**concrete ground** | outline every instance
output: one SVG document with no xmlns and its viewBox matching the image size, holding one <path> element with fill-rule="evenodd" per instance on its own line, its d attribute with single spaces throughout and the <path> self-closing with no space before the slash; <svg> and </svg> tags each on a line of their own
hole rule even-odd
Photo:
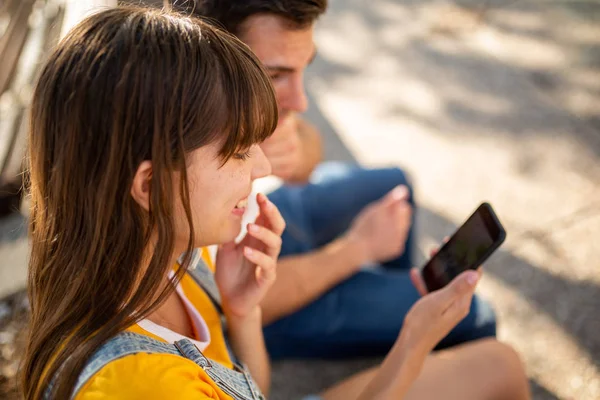
<svg viewBox="0 0 600 400">
<path fill-rule="evenodd" d="M 367 166 L 400 165 L 413 176 L 417 189 L 419 245 L 423 252 L 452 232 L 482 200 L 493 203 L 508 231 L 508 240 L 488 264 L 478 292 L 495 304 L 500 322 L 499 337 L 519 350 L 527 366 L 536 400 L 565 399 L 589 400 L 600 399 L 600 119 L 600 4 L 599 0 L 474 1 L 394 0 L 331 0 L 330 9 L 319 25 L 316 37 L 319 55 L 307 76 L 311 105 L 309 116 L 325 134 L 327 159 L 356 160 Z M 357 360 L 348 362 L 317 362 L 289 361 L 275 364 L 273 399 L 292 399 L 324 387 L 379 360 Z M 24 286 L 26 243 L 20 234 L 23 221 L 16 217 L 0 222 L 0 298 Z"/>
</svg>

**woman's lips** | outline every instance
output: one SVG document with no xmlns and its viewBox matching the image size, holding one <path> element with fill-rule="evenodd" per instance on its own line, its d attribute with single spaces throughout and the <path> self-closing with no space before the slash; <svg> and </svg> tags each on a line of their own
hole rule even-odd
<svg viewBox="0 0 600 400">
<path fill-rule="evenodd" d="M 248 199 L 247 197 L 242 200 L 239 201 L 234 208 L 233 207 L 232 213 L 239 216 L 243 216 L 247 207 Z"/>
<path fill-rule="evenodd" d="M 245 212 L 246 209 L 244 208 L 239 208 L 237 207 L 232 210 L 232 213 L 237 216 L 243 216 Z"/>
</svg>

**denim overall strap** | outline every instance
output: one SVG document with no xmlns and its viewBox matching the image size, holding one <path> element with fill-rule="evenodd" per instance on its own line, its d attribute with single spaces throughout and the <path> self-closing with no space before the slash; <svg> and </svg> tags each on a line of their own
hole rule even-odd
<svg viewBox="0 0 600 400">
<path fill-rule="evenodd" d="M 201 253 L 201 249 L 195 248 L 197 249 L 192 250 L 192 255 L 190 265 L 187 271 L 192 277 L 204 290 L 209 296 L 220 313 L 222 314 L 221 303 L 222 305 L 221 297 L 213 273 L 206 264 L 202 258 Z M 180 258 L 180 264 L 183 260 L 184 254 Z"/>
<path fill-rule="evenodd" d="M 217 385 L 226 393 L 235 399 L 254 400 L 264 400 L 265 398 L 253 380 L 247 368 L 243 365 L 234 364 L 234 370 L 228 368 L 205 357 L 193 343 L 187 339 L 179 340 L 173 345 L 187 358 L 193 361 L 202 368 Z"/>
<path fill-rule="evenodd" d="M 226 393 L 236 400 L 264 400 L 263 396 L 253 381 L 246 368 L 237 366 L 233 370 L 205 357 L 189 339 L 184 339 L 172 344 L 164 343 L 146 336 L 131 332 L 123 332 L 106 342 L 88 361 L 79 376 L 73 391 L 72 398 L 76 396 L 83 386 L 87 382 L 106 365 L 125 356 L 139 353 L 158 354 L 172 354 L 189 359 L 205 370 L 208 376 Z M 50 399 L 50 394 L 54 383 L 53 379 L 44 395 L 44 399 Z"/>
<path fill-rule="evenodd" d="M 97 350 L 86 363 L 77 380 L 73 392 L 72 397 L 73 399 L 85 383 L 102 368 L 109 363 L 128 355 L 139 353 L 156 353 L 181 355 L 179 351 L 172 345 L 158 341 L 146 336 L 130 332 L 122 332 L 108 341 Z M 57 375 L 65 372 L 61 367 L 48 386 L 44 394 L 44 400 L 50 399 L 50 395 L 52 391 Z"/>
<path fill-rule="evenodd" d="M 222 329 L 225 334 L 225 344 L 230 357 L 233 362 L 241 364 L 233 351 L 227 338 L 227 323 L 221 304 L 221 296 L 214 278 L 214 274 L 202 259 L 200 249 L 194 249 L 192 252 L 192 257 L 190 265 L 187 272 L 193 279 L 204 291 L 208 296 L 215 307 L 219 314 Z M 181 264 L 184 255 L 183 254 L 180 259 Z"/>
<path fill-rule="evenodd" d="M 200 255 L 200 249 L 194 249 L 192 252 L 192 262 L 191 262 L 187 272 L 196 282 L 206 292 L 221 314 L 223 313 L 221 307 L 221 294 L 215 280 L 215 275 L 206 264 Z"/>
</svg>

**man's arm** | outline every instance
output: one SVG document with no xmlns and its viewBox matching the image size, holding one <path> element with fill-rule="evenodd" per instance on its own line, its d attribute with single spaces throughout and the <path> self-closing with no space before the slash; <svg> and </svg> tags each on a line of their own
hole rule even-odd
<svg viewBox="0 0 600 400">
<path fill-rule="evenodd" d="M 335 285 L 354 274 L 366 260 L 364 245 L 351 237 L 346 235 L 313 252 L 301 255 L 279 258 L 277 270 L 277 279 L 261 303 L 263 322 L 264 326 L 284 316 L 292 313 L 314 300 Z"/>
<path fill-rule="evenodd" d="M 277 278 L 261 302 L 263 321 L 264 325 L 290 314 L 313 301 L 332 287 L 356 273 L 361 266 L 368 262 L 378 262 L 390 260 L 402 254 L 410 225 L 412 210 L 407 201 L 408 191 L 405 187 L 396 187 L 381 199 L 365 207 L 355 219 L 347 233 L 318 250 L 309 253 L 279 258 L 277 265 Z"/>
<path fill-rule="evenodd" d="M 298 134 L 300 141 L 300 150 L 302 155 L 300 164 L 288 181 L 292 183 L 306 183 L 315 167 L 322 161 L 322 138 L 320 133 L 316 127 L 300 117 L 297 117 L 297 124 Z"/>
</svg>

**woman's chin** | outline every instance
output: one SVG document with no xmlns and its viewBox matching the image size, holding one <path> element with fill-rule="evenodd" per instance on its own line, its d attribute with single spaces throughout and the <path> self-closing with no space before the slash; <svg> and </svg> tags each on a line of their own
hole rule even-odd
<svg viewBox="0 0 600 400">
<path fill-rule="evenodd" d="M 211 229 L 206 229 L 206 226 L 203 227 L 202 234 L 197 231 L 193 247 L 198 248 L 213 245 L 221 245 L 235 240 L 241 231 L 241 223 L 239 219 L 234 218 L 230 218 L 225 220 L 218 226 Z M 178 237 L 178 247 L 186 248 L 188 237 Z"/>
<path fill-rule="evenodd" d="M 223 244 L 228 243 L 235 240 L 238 236 L 241 230 L 241 223 L 238 221 L 227 221 L 230 223 L 224 223 L 222 229 L 220 233 L 219 243 L 214 244 Z"/>
</svg>

